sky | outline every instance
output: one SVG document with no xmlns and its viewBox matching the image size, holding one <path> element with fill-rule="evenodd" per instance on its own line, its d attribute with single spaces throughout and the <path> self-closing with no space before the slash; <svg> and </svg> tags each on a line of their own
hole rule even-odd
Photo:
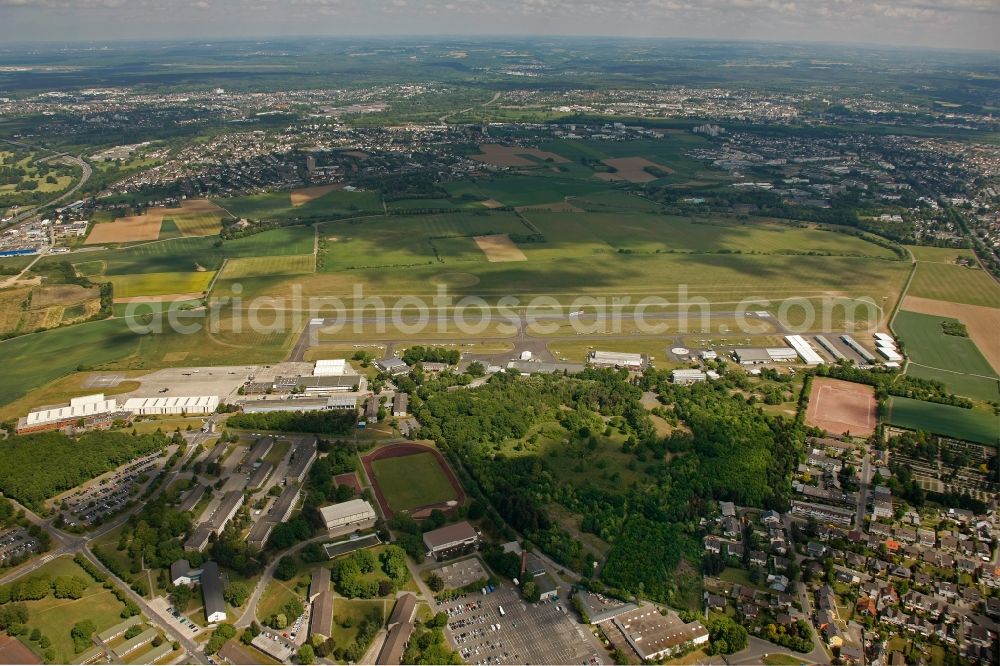
<svg viewBox="0 0 1000 666">
<path fill-rule="evenodd" d="M 34 41 L 106 41 L 149 37 L 160 39 L 216 37 L 416 35 L 575 35 L 840 42 L 970 49 L 1000 50 L 1000 0 L 375 0 L 0 0 L 0 43 Z"/>
</svg>

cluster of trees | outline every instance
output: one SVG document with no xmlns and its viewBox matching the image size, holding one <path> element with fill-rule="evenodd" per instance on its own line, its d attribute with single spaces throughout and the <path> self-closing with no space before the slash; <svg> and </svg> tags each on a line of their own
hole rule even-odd
<svg viewBox="0 0 1000 666">
<path fill-rule="evenodd" d="M 224 623 L 217 626 L 208 640 L 205 645 L 204 650 L 207 655 L 212 655 L 219 651 L 225 644 L 229 640 L 236 636 L 237 630 L 232 624 Z"/>
<path fill-rule="evenodd" d="M 33 509 L 41 510 L 44 500 L 138 457 L 162 449 L 169 441 L 166 435 L 159 431 L 150 434 L 134 435 L 119 431 L 89 431 L 72 438 L 60 432 L 44 432 L 11 437 L 0 443 L 0 491 Z"/>
<path fill-rule="evenodd" d="M 706 624 L 709 634 L 709 643 L 704 649 L 707 655 L 722 654 L 731 654 L 741 651 L 747 646 L 748 638 L 747 630 L 729 617 L 720 616 L 709 620 Z"/>
<path fill-rule="evenodd" d="M 390 544 L 377 557 L 370 550 L 359 550 L 338 561 L 331 571 L 331 577 L 338 592 L 349 598 L 370 598 L 392 594 L 410 577 L 406 564 L 406 553 L 402 548 Z"/>
<path fill-rule="evenodd" d="M 809 622 L 803 619 L 799 619 L 790 625 L 786 626 L 772 623 L 755 627 L 755 634 L 760 638 L 800 653 L 810 653 L 814 646 L 811 628 Z"/>
<path fill-rule="evenodd" d="M 403 353 L 402 360 L 410 366 L 423 362 L 431 362 L 446 363 L 452 365 L 456 365 L 462 356 L 459 350 L 440 347 L 426 347 L 418 345 L 409 348 Z"/>
<path fill-rule="evenodd" d="M 326 435 L 348 435 L 355 426 L 355 416 L 353 412 L 337 411 L 330 411 L 296 412 L 280 412 L 253 414 L 238 413 L 230 417 L 228 423 L 231 427 L 252 430 L 262 430 L 292 432 L 305 432 Z"/>
<path fill-rule="evenodd" d="M 433 618 L 426 624 L 415 629 L 401 661 L 407 664 L 461 664 L 462 662 L 458 654 L 449 648 L 442 630 L 438 624 L 437 618 Z M 447 615 L 443 620 L 447 624 Z"/>
</svg>

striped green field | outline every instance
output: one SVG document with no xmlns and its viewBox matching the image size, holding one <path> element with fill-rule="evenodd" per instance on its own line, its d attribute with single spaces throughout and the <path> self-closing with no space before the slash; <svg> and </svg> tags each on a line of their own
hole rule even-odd
<svg viewBox="0 0 1000 666">
<path fill-rule="evenodd" d="M 231 259 L 227 261 L 219 279 L 238 279 L 279 275 L 291 275 L 312 273 L 315 269 L 315 257 L 311 254 L 276 257 L 248 257 Z"/>
<path fill-rule="evenodd" d="M 893 326 L 905 346 L 905 350 L 911 361 L 906 373 L 917 377 L 942 381 L 952 392 L 972 398 L 987 401 L 1000 400 L 997 377 L 991 366 L 972 340 L 967 337 L 947 335 L 942 331 L 942 323 L 958 321 L 950 318 L 904 311 L 897 313 Z"/>
<path fill-rule="evenodd" d="M 983 411 L 965 409 L 953 406 L 927 402 L 901 397 L 890 398 L 888 414 L 884 420 L 891 425 L 914 430 L 922 430 L 936 434 L 989 445 L 996 445 L 1000 439 L 1000 417 Z"/>
<path fill-rule="evenodd" d="M 917 266 L 916 273 L 906 295 L 966 304 L 1000 308 L 1000 285 L 983 270 L 976 268 L 968 268 L 963 266 L 921 261 Z"/>
<path fill-rule="evenodd" d="M 111 276 L 109 280 L 114 284 L 114 298 L 130 298 L 146 296 L 160 296 L 164 295 L 198 293 L 206 291 L 214 276 L 213 272 L 204 271 L 185 273 L 176 272 L 158 273 L 150 273 L 134 275 Z"/>
</svg>

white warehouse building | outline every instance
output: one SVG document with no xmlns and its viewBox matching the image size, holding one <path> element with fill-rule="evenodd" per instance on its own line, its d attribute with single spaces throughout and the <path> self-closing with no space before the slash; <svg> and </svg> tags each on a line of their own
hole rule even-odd
<svg viewBox="0 0 1000 666">
<path fill-rule="evenodd" d="M 127 399 L 123 406 L 123 411 L 128 411 L 140 416 L 187 414 L 214 414 L 220 402 L 218 396 L 194 396 L 184 397 L 176 396 L 174 397 L 134 398 Z"/>
<path fill-rule="evenodd" d="M 347 363 L 346 359 L 320 359 L 315 362 L 313 377 L 340 376 L 347 374 Z"/>
<path fill-rule="evenodd" d="M 603 367 L 626 368 L 632 370 L 641 370 L 648 364 L 648 359 L 644 354 L 600 351 L 593 351 L 589 353 L 587 362 L 596 367 Z"/>
<path fill-rule="evenodd" d="M 118 408 L 116 400 L 105 398 L 104 394 L 94 394 L 71 399 L 68 406 L 58 407 L 33 411 L 26 416 L 25 423 L 27 427 L 34 427 L 46 424 L 64 421 L 70 419 L 81 419 L 86 417 L 115 412 Z"/>
</svg>

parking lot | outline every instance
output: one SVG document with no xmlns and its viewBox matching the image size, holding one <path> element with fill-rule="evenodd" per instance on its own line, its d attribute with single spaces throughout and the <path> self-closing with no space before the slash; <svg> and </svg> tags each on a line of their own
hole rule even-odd
<svg viewBox="0 0 1000 666">
<path fill-rule="evenodd" d="M 167 616 L 169 617 L 170 628 L 180 635 L 191 638 L 199 634 L 203 629 L 183 615 L 175 608 L 169 605 L 165 597 L 158 597 L 150 601 L 150 605 L 156 610 L 160 612 L 161 618 Z"/>
<path fill-rule="evenodd" d="M 37 551 L 40 544 L 28 531 L 20 527 L 14 527 L 0 532 L 0 563 L 6 564 L 17 559 L 31 554 Z"/>
<path fill-rule="evenodd" d="M 449 617 L 449 628 L 463 661 L 476 665 L 533 663 L 544 664 L 602 664 L 601 656 L 588 638 L 586 630 L 571 617 L 561 598 L 529 605 L 523 602 L 517 590 L 504 583 L 495 592 L 487 594 L 476 593 L 451 601 L 437 604 L 436 611 L 446 611 Z"/>
<path fill-rule="evenodd" d="M 68 506 L 68 510 L 64 511 L 64 518 L 68 526 L 91 525 L 122 510 L 133 495 L 137 484 L 154 476 L 158 463 L 163 460 L 158 452 L 140 458 L 119 468 L 113 473 L 72 492 L 61 500 Z"/>
</svg>

